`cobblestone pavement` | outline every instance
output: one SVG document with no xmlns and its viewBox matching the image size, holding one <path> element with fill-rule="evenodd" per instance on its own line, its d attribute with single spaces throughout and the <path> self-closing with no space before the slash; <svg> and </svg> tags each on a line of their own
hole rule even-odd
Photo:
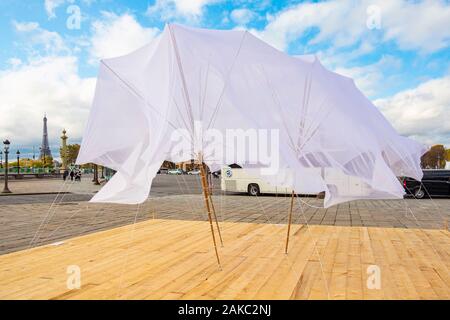
<svg viewBox="0 0 450 320">
<path fill-rule="evenodd" d="M 83 176 L 82 182 L 78 182 L 67 180 L 65 182 L 61 179 L 32 179 L 14 180 L 10 181 L 9 187 L 14 195 L 2 195 L 0 192 L 0 205 L 5 204 L 45 203 L 60 202 L 87 201 L 103 186 L 97 186 L 92 183 L 92 176 Z M 150 197 L 185 194 L 197 194 L 201 193 L 201 183 L 198 176 L 182 175 L 177 176 L 165 175 L 158 175 L 153 181 Z M 220 192 L 220 179 L 212 179 L 214 192 Z"/>
<path fill-rule="evenodd" d="M 54 242 L 80 235 L 149 219 L 207 220 L 202 194 L 198 193 L 194 194 L 164 195 L 152 197 L 142 205 L 128 205 L 94 204 L 74 199 L 70 200 L 70 195 L 60 195 L 48 203 L 0 204 L 0 254 Z M 292 223 L 352 226 L 369 226 L 411 228 L 444 228 L 444 220 L 450 219 L 450 199 L 417 200 L 413 199 L 394 200 L 358 201 L 342 204 L 326 209 L 316 207 L 322 205 L 320 200 L 305 197 L 296 199 Z M 242 195 L 219 195 L 213 197 L 219 221 L 285 224 L 291 198 L 282 196 L 270 196 L 250 197 Z M 191 188 L 189 192 L 193 193 L 197 189 Z"/>
<path fill-rule="evenodd" d="M 84 176 L 81 182 L 70 181 L 70 178 L 65 181 L 59 178 L 33 179 L 9 180 L 9 189 L 15 194 L 45 193 L 58 193 L 67 192 L 81 194 L 91 194 L 99 190 L 101 188 L 92 183 L 92 176 Z M 0 203 L 4 200 L 0 197 Z M 4 181 L 0 181 L 2 183 Z"/>
</svg>

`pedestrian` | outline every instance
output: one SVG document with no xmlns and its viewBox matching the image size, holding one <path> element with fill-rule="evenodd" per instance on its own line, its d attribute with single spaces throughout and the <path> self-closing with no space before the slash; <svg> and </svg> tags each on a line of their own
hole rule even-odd
<svg viewBox="0 0 450 320">
<path fill-rule="evenodd" d="M 74 176 L 75 174 L 73 170 L 71 170 L 70 175 L 71 181 L 75 180 L 74 179 Z"/>
<path fill-rule="evenodd" d="M 82 171 L 78 170 L 75 175 L 75 181 L 77 181 L 81 182 L 81 172 Z"/>
<path fill-rule="evenodd" d="M 63 176 L 63 180 L 66 181 L 68 174 L 69 176 L 68 170 L 64 170 Z"/>
</svg>

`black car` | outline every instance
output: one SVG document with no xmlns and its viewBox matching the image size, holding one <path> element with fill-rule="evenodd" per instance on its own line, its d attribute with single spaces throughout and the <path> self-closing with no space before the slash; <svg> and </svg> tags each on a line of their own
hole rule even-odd
<svg viewBox="0 0 450 320">
<path fill-rule="evenodd" d="M 403 178 L 403 185 L 407 194 L 414 195 L 416 198 L 421 199 L 428 195 L 429 196 L 450 196 L 450 170 L 424 170 L 423 173 L 424 174 L 421 182 L 411 178 Z"/>
</svg>

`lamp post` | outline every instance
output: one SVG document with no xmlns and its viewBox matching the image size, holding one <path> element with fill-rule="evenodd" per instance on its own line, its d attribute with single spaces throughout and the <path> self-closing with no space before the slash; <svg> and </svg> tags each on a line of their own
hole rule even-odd
<svg viewBox="0 0 450 320">
<path fill-rule="evenodd" d="M 42 160 L 39 156 L 39 160 L 41 160 L 42 164 L 42 169 L 44 169 L 44 162 L 42 162 Z M 42 148 L 40 147 L 39 146 L 40 155 L 41 153 Z M 40 171 L 41 170 L 38 170 L 38 174 Z"/>
<path fill-rule="evenodd" d="M 20 173 L 20 152 L 18 149 L 16 153 L 17 157 L 17 172 L 19 176 Z"/>
<path fill-rule="evenodd" d="M 96 164 L 94 164 L 94 185 L 100 185 L 99 181 L 98 180 L 98 165 Z"/>
<path fill-rule="evenodd" d="M 4 146 L 5 162 L 4 180 L 5 180 L 4 184 L 4 188 L 2 192 L 3 193 L 11 193 L 11 192 L 8 187 L 8 156 L 10 143 L 7 139 L 3 142 Z"/>
</svg>

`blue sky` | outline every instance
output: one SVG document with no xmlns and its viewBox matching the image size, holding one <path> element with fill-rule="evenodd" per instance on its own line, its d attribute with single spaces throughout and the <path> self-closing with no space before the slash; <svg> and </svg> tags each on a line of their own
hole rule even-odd
<svg viewBox="0 0 450 320">
<path fill-rule="evenodd" d="M 0 118 L 0 138 L 8 137 L 23 148 L 39 145 L 43 112 L 48 113 L 51 144 L 57 147 L 59 134 L 64 127 L 73 143 L 80 141 L 92 98 L 99 59 L 127 53 L 156 38 L 167 22 L 176 22 L 199 27 L 223 29 L 244 28 L 281 50 L 293 55 L 316 54 L 327 68 L 354 78 L 358 86 L 381 110 L 401 134 L 412 137 L 427 144 L 440 143 L 450 146 L 450 1 L 433 0 L 417 1 L 345 1 L 278 1 L 274 0 L 252 1 L 192 0 L 141 1 L 111 0 L 30 0 L 26 1 L 2 0 L 0 6 L 0 107 L 7 116 Z M 76 23 L 79 13 L 81 17 L 79 28 Z"/>
</svg>

